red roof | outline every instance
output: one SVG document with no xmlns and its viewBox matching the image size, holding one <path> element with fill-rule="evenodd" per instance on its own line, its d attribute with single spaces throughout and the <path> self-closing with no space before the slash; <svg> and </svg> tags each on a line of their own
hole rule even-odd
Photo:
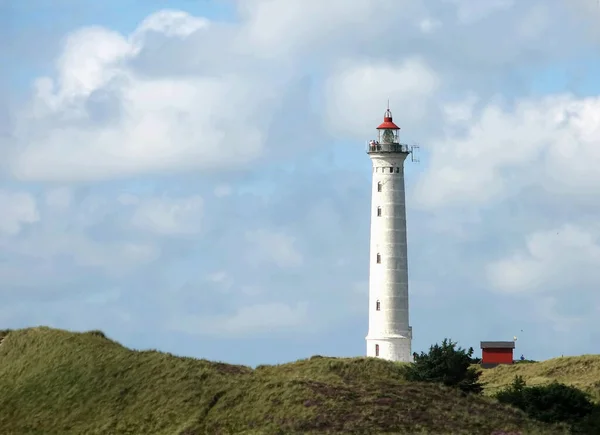
<svg viewBox="0 0 600 435">
<path fill-rule="evenodd" d="M 393 122 L 391 117 L 384 117 L 384 122 L 380 124 L 377 128 L 378 129 L 394 129 L 399 130 L 400 128 Z"/>
<path fill-rule="evenodd" d="M 380 129 L 390 129 L 399 130 L 400 128 L 393 122 L 392 117 L 391 111 L 388 108 L 385 113 L 384 118 L 384 122 L 377 127 L 378 131 Z"/>
</svg>

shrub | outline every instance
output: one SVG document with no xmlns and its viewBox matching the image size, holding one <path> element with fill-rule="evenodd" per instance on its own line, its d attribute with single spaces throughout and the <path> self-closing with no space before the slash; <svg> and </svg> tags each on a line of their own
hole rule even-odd
<svg viewBox="0 0 600 435">
<path fill-rule="evenodd" d="M 94 336 L 100 337 L 105 339 L 107 338 L 103 331 L 97 330 L 91 330 L 93 331 L 88 331 L 87 333 Z"/>
<path fill-rule="evenodd" d="M 571 427 L 571 433 L 581 435 L 600 434 L 600 406 L 596 405 L 592 411 L 586 416 L 579 421 L 572 424 Z"/>
<path fill-rule="evenodd" d="M 457 344 L 448 339 L 444 339 L 441 345 L 437 344 L 431 346 L 428 353 L 414 354 L 415 363 L 407 367 L 406 372 L 406 378 L 410 381 L 433 382 L 441 383 L 447 386 L 457 387 L 462 391 L 466 393 L 481 393 L 483 388 L 479 380 L 480 372 L 472 366 L 473 347 L 466 350 L 457 346 Z"/>
<path fill-rule="evenodd" d="M 575 433 L 600 433 L 600 431 L 589 432 L 590 428 L 598 428 L 600 423 L 600 416 L 597 406 L 593 404 L 586 393 L 574 387 L 555 382 L 547 385 L 535 386 L 527 386 L 522 377 L 516 376 L 512 384 L 495 395 L 496 399 L 503 403 L 511 405 L 524 411 L 528 416 L 537 420 L 549 423 L 569 423 Z M 584 432 L 576 432 L 581 429 Z"/>
<path fill-rule="evenodd" d="M 539 361 L 524 359 L 526 360 L 521 360 L 519 359 L 514 361 L 514 364 L 529 364 L 536 363 Z"/>
</svg>

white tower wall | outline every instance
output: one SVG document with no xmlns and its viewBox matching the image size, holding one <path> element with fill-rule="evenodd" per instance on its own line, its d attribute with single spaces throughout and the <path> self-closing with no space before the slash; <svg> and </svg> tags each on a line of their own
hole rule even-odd
<svg viewBox="0 0 600 435">
<path fill-rule="evenodd" d="M 409 324 L 407 241 L 405 197 L 404 162 L 409 153 L 406 149 L 402 152 L 370 152 L 373 169 L 371 215 L 370 266 L 369 289 L 369 328 L 367 338 L 367 356 L 377 357 L 389 360 L 409 362 L 413 360 L 411 351 L 412 329 Z"/>
</svg>

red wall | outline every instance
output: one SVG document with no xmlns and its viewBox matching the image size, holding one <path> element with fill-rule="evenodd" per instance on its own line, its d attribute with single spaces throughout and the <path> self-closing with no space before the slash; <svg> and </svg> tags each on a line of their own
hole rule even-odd
<svg viewBox="0 0 600 435">
<path fill-rule="evenodd" d="M 482 363 L 487 364 L 493 363 L 498 364 L 513 364 L 513 349 L 482 349 Z"/>
</svg>

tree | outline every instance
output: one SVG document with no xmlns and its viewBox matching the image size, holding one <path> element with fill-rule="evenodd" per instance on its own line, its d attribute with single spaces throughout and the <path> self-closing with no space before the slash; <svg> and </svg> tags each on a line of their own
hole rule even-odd
<svg viewBox="0 0 600 435">
<path fill-rule="evenodd" d="M 519 408 L 532 418 L 541 421 L 549 423 L 566 423 L 571 424 L 574 433 L 600 433 L 595 430 L 591 432 L 584 432 L 593 427 L 597 429 L 600 422 L 598 410 L 586 393 L 574 387 L 556 382 L 547 385 L 535 386 L 527 386 L 522 377 L 516 376 L 512 384 L 495 395 L 496 399 L 503 403 Z"/>
<path fill-rule="evenodd" d="M 595 434 L 600 433 L 600 406 L 595 405 L 593 410 L 588 414 L 580 420 L 575 422 L 571 426 L 571 430 L 572 434 L 584 435 Z"/>
<path fill-rule="evenodd" d="M 449 339 L 444 339 L 441 344 L 436 344 L 430 347 L 429 352 L 414 355 L 415 362 L 407 368 L 406 376 L 408 381 L 435 382 L 441 383 L 447 386 L 457 387 L 462 391 L 466 393 L 473 393 L 478 394 L 482 392 L 484 386 L 479 382 L 480 372 L 472 366 L 473 347 L 466 350 L 457 346 L 457 343 L 453 342 Z"/>
</svg>

